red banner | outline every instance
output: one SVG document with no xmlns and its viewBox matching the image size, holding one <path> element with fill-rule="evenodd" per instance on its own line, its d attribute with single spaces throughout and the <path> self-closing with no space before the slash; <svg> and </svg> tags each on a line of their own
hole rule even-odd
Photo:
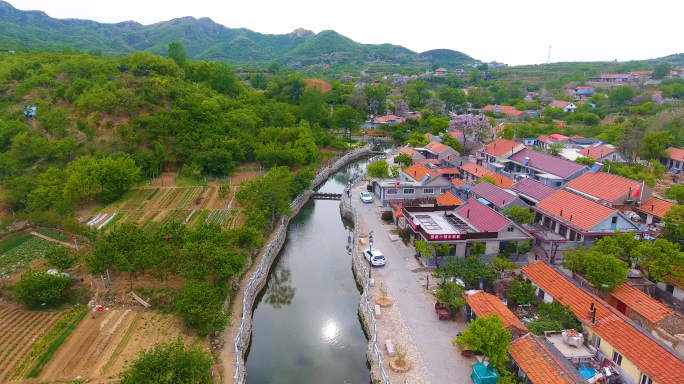
<svg viewBox="0 0 684 384">
<path fill-rule="evenodd" d="M 428 236 L 428 240 L 430 241 L 439 240 L 458 240 L 462 239 L 462 234 L 429 234 Z"/>
</svg>

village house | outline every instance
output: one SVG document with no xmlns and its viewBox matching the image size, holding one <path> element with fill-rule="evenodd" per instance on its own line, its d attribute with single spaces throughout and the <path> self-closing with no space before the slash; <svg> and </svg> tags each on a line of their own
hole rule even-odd
<svg viewBox="0 0 684 384">
<path fill-rule="evenodd" d="M 418 199 L 433 199 L 451 190 L 452 185 L 451 181 L 443 177 L 439 177 L 437 172 L 421 164 L 414 164 L 402 172 L 399 180 L 372 180 L 373 192 L 380 202 L 385 205 L 390 201 L 402 201 Z"/>
<path fill-rule="evenodd" d="M 626 232 L 634 231 L 641 233 L 639 226 L 619 211 L 583 197 L 569 191 L 561 189 L 541 201 L 530 209 L 535 212 L 534 224 L 526 224 L 525 228 L 536 238 L 532 249 L 536 255 L 550 260 L 560 260 L 563 256 L 561 251 L 574 249 L 584 246 L 590 247 L 594 245 L 596 240 L 613 235 L 615 231 Z"/>
<path fill-rule="evenodd" d="M 665 275 L 663 279 L 667 281 L 667 283 L 659 282 L 656 283 L 656 296 L 660 297 L 679 306 L 684 306 L 684 280 L 671 275 Z M 684 347 L 680 352 L 684 354 Z"/>
<path fill-rule="evenodd" d="M 590 82 L 598 82 L 619 83 L 625 83 L 630 82 L 634 80 L 634 75 L 630 74 L 605 74 L 598 78 L 590 78 Z"/>
<path fill-rule="evenodd" d="M 590 157 L 599 162 L 603 162 L 608 161 L 624 163 L 625 160 L 621 153 L 612 145 L 600 142 L 593 145 L 584 148 L 578 152 L 581 156 L 586 157 Z"/>
<path fill-rule="evenodd" d="M 666 150 L 666 156 L 661 156 L 660 161 L 671 173 L 678 173 L 684 170 L 684 149 L 671 147 Z"/>
<path fill-rule="evenodd" d="M 530 178 L 526 178 L 517 182 L 510 187 L 509 190 L 517 194 L 518 197 L 528 205 L 531 206 L 535 205 L 549 196 L 557 190 Z"/>
<path fill-rule="evenodd" d="M 514 154 L 526 148 L 525 145 L 516 142 L 501 138 L 499 138 L 478 150 L 475 155 L 477 164 L 485 167 L 495 172 L 503 168 L 502 161 L 503 160 L 507 159 Z"/>
<path fill-rule="evenodd" d="M 650 225 L 661 223 L 664 216 L 669 210 L 669 209 L 677 204 L 656 197 L 652 197 L 644 202 L 639 206 L 635 210 L 646 224 L 646 225 Z"/>
<path fill-rule="evenodd" d="M 565 159 L 532 150 L 526 148 L 516 153 L 508 158 L 505 164 L 505 171 L 511 174 L 517 179 L 528 177 L 539 181 L 542 183 L 555 188 L 559 188 L 578 177 L 589 170 L 588 166 Z"/>
<path fill-rule="evenodd" d="M 528 205 L 513 192 L 508 190 L 502 189 L 488 182 L 481 182 L 474 187 L 471 191 L 472 197 L 500 213 L 507 209 L 512 205 L 516 205 L 521 207 L 528 208 Z"/>
<path fill-rule="evenodd" d="M 560 100 L 554 100 L 547 106 L 552 107 L 557 107 L 563 109 L 564 112 L 574 112 L 577 108 L 574 103 Z"/>
<path fill-rule="evenodd" d="M 496 181 L 497 185 L 501 188 L 505 189 L 509 187 L 513 184 L 513 180 L 510 179 L 502 175 L 480 166 L 474 163 L 469 162 L 464 164 L 460 167 L 463 180 L 472 184 L 476 183 L 485 175 L 490 177 Z"/>
<path fill-rule="evenodd" d="M 456 150 L 446 145 L 436 141 L 432 141 L 423 148 L 414 148 L 419 152 L 427 159 L 435 159 L 439 161 L 450 155 L 460 155 Z"/>
<path fill-rule="evenodd" d="M 498 297 L 480 290 L 465 291 L 466 306 L 463 309 L 465 321 L 469 323 L 481 317 L 486 317 L 493 314 L 497 315 L 504 321 L 503 328 L 510 331 L 514 340 L 530 332 L 524 325 L 507 307 Z"/>
<path fill-rule="evenodd" d="M 439 68 L 434 71 L 434 76 L 440 77 L 444 77 L 447 76 L 448 72 L 445 68 Z"/>
<path fill-rule="evenodd" d="M 582 324 L 584 330 L 583 338 L 596 354 L 596 361 L 603 366 L 611 366 L 618 372 L 622 381 L 630 383 L 648 384 L 663 383 L 684 384 L 684 361 L 674 350 L 599 298 L 586 292 L 573 282 L 539 259 L 520 269 L 525 280 L 537 287 L 537 297 L 544 302 L 558 301 L 562 306 L 568 306 Z"/>
<path fill-rule="evenodd" d="M 422 154 L 415 150 L 407 146 L 408 147 L 402 147 L 400 150 L 401 153 L 406 155 L 410 157 L 411 157 L 412 160 L 426 159 L 425 158 Z"/>
<path fill-rule="evenodd" d="M 530 116 L 526 113 L 528 112 L 516 110 L 516 108 L 512 106 L 492 105 L 487 105 L 480 110 L 483 112 L 492 112 L 497 114 L 506 115 L 506 117 L 512 120 L 517 121 L 522 120 Z"/>
<path fill-rule="evenodd" d="M 616 175 L 603 172 L 587 172 L 565 185 L 565 189 L 600 204 L 623 211 L 633 210 L 635 206 L 640 205 L 642 201 L 650 199 L 652 195 L 652 188 L 642 182 L 629 179 Z"/>
<path fill-rule="evenodd" d="M 455 75 L 459 77 L 465 77 L 467 74 L 465 70 L 460 68 L 458 68 L 454 70 Z"/>
<path fill-rule="evenodd" d="M 462 200 L 449 191 L 450 192 L 446 192 L 440 196 L 436 199 L 436 203 L 440 206 L 458 206 L 463 204 L 463 200 Z"/>
<path fill-rule="evenodd" d="M 629 73 L 636 79 L 648 79 L 652 78 L 652 75 L 653 71 L 633 71 Z"/>
<path fill-rule="evenodd" d="M 528 232 L 507 218 L 474 199 L 471 199 L 458 207 L 430 206 L 423 205 L 419 206 L 403 206 L 403 214 L 408 226 L 410 238 L 438 243 L 447 243 L 452 246 L 451 256 L 464 257 L 469 254 L 469 248 L 477 241 L 481 242 L 486 248 L 483 260 L 488 260 L 499 254 L 500 250 L 512 242 L 523 242 L 532 237 Z"/>
<path fill-rule="evenodd" d="M 550 139 L 548 135 L 541 135 L 536 138 L 536 146 L 537 146 L 545 150 L 548 150 L 551 144 L 551 143 Z"/>
<path fill-rule="evenodd" d="M 524 383 L 539 384 L 586 384 L 587 380 L 559 349 L 563 349 L 565 353 L 574 356 L 581 352 L 591 356 L 591 351 L 586 348 L 567 345 L 562 339 L 562 334 L 559 339 L 552 342 L 546 339 L 554 336 L 541 337 L 528 333 L 510 344 L 508 349 L 511 360 L 516 368 L 514 371 Z"/>
<path fill-rule="evenodd" d="M 595 92 L 591 86 L 578 86 L 573 90 L 572 95 L 574 101 L 585 101 L 595 94 Z"/>
<path fill-rule="evenodd" d="M 431 142 L 437 142 L 441 143 L 442 142 L 442 138 L 438 136 L 433 135 L 430 133 L 426 133 L 425 136 Z"/>
</svg>

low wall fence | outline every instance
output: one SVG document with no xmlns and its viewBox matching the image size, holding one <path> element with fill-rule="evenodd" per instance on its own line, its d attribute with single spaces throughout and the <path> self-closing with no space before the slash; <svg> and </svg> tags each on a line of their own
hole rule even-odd
<svg viewBox="0 0 684 384">
<path fill-rule="evenodd" d="M 326 166 L 320 171 L 312 182 L 310 189 L 295 198 L 290 205 L 290 216 L 282 218 L 276 235 L 266 247 L 260 264 L 248 284 L 243 294 L 241 323 L 233 343 L 236 369 L 234 377 L 234 384 L 243 383 L 245 378 L 244 355 L 251 337 L 252 306 L 257 295 L 265 285 L 270 267 L 284 243 L 290 218 L 295 217 L 304 205 L 308 201 L 313 189 L 317 187 L 332 174 L 351 161 L 371 153 L 371 146 L 367 145 L 356 149 L 340 158 L 330 167 Z M 375 335 L 376 340 L 378 331 L 374 331 Z M 358 230 L 355 235 L 358 241 Z"/>
</svg>

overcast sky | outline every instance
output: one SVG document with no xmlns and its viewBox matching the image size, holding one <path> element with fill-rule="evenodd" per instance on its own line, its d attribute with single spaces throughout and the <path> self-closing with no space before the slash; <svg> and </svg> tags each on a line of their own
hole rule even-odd
<svg viewBox="0 0 684 384">
<path fill-rule="evenodd" d="M 652 0 L 647 2 L 631 0 L 558 1 L 540 0 L 496 0 L 474 1 L 452 0 L 425 1 L 349 0 L 336 2 L 316 0 L 264 0 L 238 1 L 196 0 L 188 1 L 166 0 L 8 0 L 12 5 L 21 10 L 41 10 L 55 18 L 77 18 L 109 23 L 133 20 L 143 24 L 149 24 L 184 16 L 207 17 L 230 28 L 242 27 L 264 33 L 283 34 L 300 27 L 318 32 L 329 28 L 361 43 L 390 43 L 404 46 L 417 52 L 440 48 L 457 50 L 484 61 L 499 61 L 513 65 L 545 63 L 551 45 L 551 61 L 578 61 L 648 59 L 684 52 L 681 21 L 684 14 L 684 0 Z"/>
</svg>

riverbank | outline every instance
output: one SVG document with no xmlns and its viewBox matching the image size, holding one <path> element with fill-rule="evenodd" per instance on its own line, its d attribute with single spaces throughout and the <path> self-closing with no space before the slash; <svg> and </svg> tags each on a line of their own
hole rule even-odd
<svg viewBox="0 0 684 384">
<path fill-rule="evenodd" d="M 283 217 L 276 233 L 264 250 L 254 260 L 253 264 L 244 275 L 239 284 L 240 288 L 236 297 L 236 303 L 242 294 L 242 306 L 233 305 L 231 311 L 231 319 L 236 321 L 232 321 L 229 327 L 223 332 L 224 347 L 221 352 L 221 359 L 225 378 L 230 377 L 233 371 L 233 383 L 244 383 L 246 372 L 244 368 L 245 353 L 249 345 L 251 337 L 253 308 L 256 297 L 267 282 L 269 270 L 285 241 L 288 227 L 290 220 L 295 217 L 308 201 L 313 190 L 329 177 L 346 165 L 362 157 L 370 155 L 373 151 L 369 145 L 354 150 L 341 158 L 331 166 L 322 169 L 311 184 L 311 188 L 301 195 L 291 203 L 291 213 L 289 217 Z M 245 277 L 252 276 L 248 281 Z M 224 381 L 229 382 L 230 378 Z M 226 308 L 231 308 L 227 304 Z"/>
</svg>

